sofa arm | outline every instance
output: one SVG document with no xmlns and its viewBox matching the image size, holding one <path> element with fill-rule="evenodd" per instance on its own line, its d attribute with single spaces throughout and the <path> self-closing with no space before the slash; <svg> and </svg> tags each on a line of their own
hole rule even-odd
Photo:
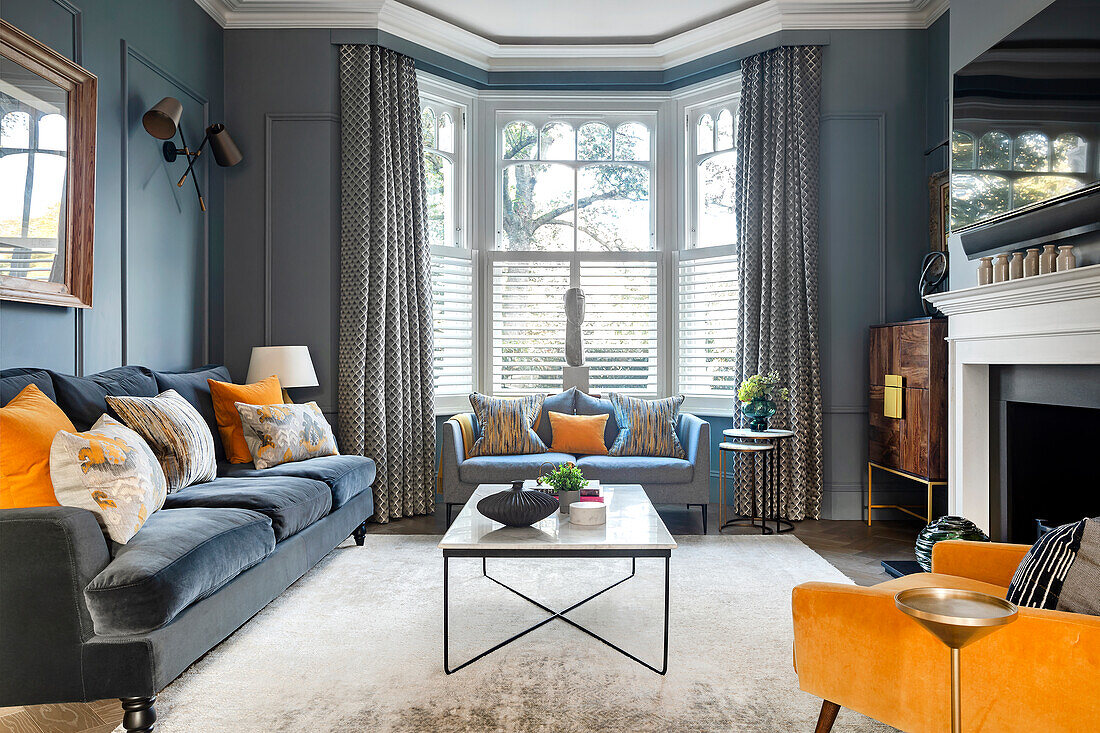
<svg viewBox="0 0 1100 733">
<path fill-rule="evenodd" d="M 85 509 L 70 507 L 40 507 L 0 510 L 0 706 L 83 699 L 81 671 L 81 644 L 95 633 L 83 596 L 84 587 L 111 561 L 104 535 L 94 515 Z"/>
<path fill-rule="evenodd" d="M 912 733 L 940 733 L 950 728 L 949 653 L 945 646 L 895 606 L 893 589 L 813 582 L 795 587 L 792 597 L 796 665 L 800 689 Z M 1078 731 L 1082 720 L 1100 720 L 1100 617 L 1038 609 L 1022 608 L 1017 620 L 963 650 L 962 708 L 970 731 Z"/>
<path fill-rule="evenodd" d="M 710 444 L 709 423 L 694 415 L 687 413 L 681 413 L 679 420 L 678 436 L 687 458 L 695 467 L 703 466 L 709 478 L 710 466 Z"/>
<path fill-rule="evenodd" d="M 464 445 L 461 426 L 456 419 L 449 419 L 444 424 L 441 454 L 440 479 L 441 492 L 445 498 L 448 492 L 448 487 L 458 486 L 459 481 L 458 470 L 463 461 L 466 449 Z"/>
<path fill-rule="evenodd" d="M 1008 587 L 1019 563 L 1030 548 L 1030 545 L 954 540 L 946 540 L 934 544 L 932 557 L 933 573 L 960 576 L 989 583 L 1003 587 Z"/>
</svg>

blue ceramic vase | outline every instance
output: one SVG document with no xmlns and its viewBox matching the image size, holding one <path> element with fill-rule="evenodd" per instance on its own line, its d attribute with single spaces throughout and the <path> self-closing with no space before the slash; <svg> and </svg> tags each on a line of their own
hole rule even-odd
<svg viewBox="0 0 1100 733">
<path fill-rule="evenodd" d="M 776 413 L 777 405 L 774 401 L 765 397 L 759 397 L 747 402 L 743 402 L 741 406 L 742 412 L 747 419 L 746 427 L 751 430 L 759 432 L 766 431 L 769 427 L 769 420 Z"/>
</svg>

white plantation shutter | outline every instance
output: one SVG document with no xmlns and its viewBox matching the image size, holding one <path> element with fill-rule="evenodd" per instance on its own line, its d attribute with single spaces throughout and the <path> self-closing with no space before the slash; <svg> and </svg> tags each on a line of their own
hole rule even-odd
<svg viewBox="0 0 1100 733">
<path fill-rule="evenodd" d="M 527 261 L 497 260 L 492 263 L 492 386 L 494 394 L 556 392 L 561 388 L 564 357 L 565 318 L 562 298 L 569 285 L 570 269 L 567 261 Z"/>
<path fill-rule="evenodd" d="M 474 370 L 473 317 L 473 263 L 469 252 L 446 254 L 433 247 L 431 256 L 434 335 L 433 365 L 436 395 L 464 395 L 473 391 Z"/>
<path fill-rule="evenodd" d="M 736 392 L 735 373 L 737 338 L 738 287 L 737 282 L 737 259 L 732 246 L 679 251 L 678 274 L 679 291 L 678 304 L 678 391 L 688 395 L 734 398 Z"/>
<path fill-rule="evenodd" d="M 658 296 L 657 265 L 655 261 L 582 261 L 580 265 L 580 285 L 586 294 L 586 311 L 583 333 L 586 363 L 590 366 L 591 391 L 605 394 L 612 391 L 654 394 L 658 393 Z"/>
</svg>

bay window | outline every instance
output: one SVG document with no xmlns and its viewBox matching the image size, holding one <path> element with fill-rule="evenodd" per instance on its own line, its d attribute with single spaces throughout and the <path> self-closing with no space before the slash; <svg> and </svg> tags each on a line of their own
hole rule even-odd
<svg viewBox="0 0 1100 733">
<path fill-rule="evenodd" d="M 459 410 L 466 394 L 474 390 L 502 395 L 558 392 L 561 388 L 566 322 L 562 298 L 570 286 L 584 289 L 587 313 L 582 330 L 592 393 L 622 392 L 651 397 L 685 393 L 685 409 L 712 415 L 733 410 L 738 299 L 736 224 L 734 218 L 737 77 L 680 95 L 646 94 L 628 97 L 568 95 L 552 100 L 507 93 L 468 97 L 475 122 L 466 133 L 466 107 L 441 95 L 421 94 L 429 236 L 431 244 L 437 409 L 447 413 Z"/>
</svg>

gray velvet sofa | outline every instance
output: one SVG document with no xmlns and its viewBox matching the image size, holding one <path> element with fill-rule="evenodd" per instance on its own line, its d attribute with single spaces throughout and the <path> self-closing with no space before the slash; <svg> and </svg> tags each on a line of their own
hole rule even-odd
<svg viewBox="0 0 1100 733">
<path fill-rule="evenodd" d="M 710 424 L 694 415 L 680 412 L 677 419 L 676 431 L 687 459 L 648 457 L 583 456 L 552 452 L 522 455 L 465 457 L 470 446 L 464 446 L 461 428 L 457 420 L 448 420 L 444 425 L 441 461 L 441 484 L 449 524 L 453 508 L 465 504 L 480 483 L 503 483 L 537 477 L 545 464 L 558 465 L 571 461 L 581 468 L 586 478 L 606 483 L 634 483 L 642 485 L 653 504 L 684 504 L 701 508 L 704 533 L 707 525 L 707 508 L 710 496 Z M 603 442 L 610 448 L 619 432 L 610 400 L 591 396 L 574 388 L 546 398 L 536 432 L 547 446 L 551 445 L 552 437 L 548 412 L 585 415 L 608 414 Z"/>
<path fill-rule="evenodd" d="M 350 535 L 363 544 L 366 520 L 373 514 L 374 461 L 358 456 L 330 456 L 264 469 L 225 463 L 206 379 L 230 380 L 225 367 L 212 366 L 182 373 L 167 373 L 129 366 L 80 379 L 39 369 L 11 369 L 0 372 L 0 406 L 32 381 L 64 410 L 79 431 L 86 429 L 107 409 L 104 397 L 109 394 L 153 395 L 171 387 L 191 402 L 211 425 L 220 466 L 216 480 L 176 491 L 125 546 L 108 542 L 91 512 L 79 508 L 51 507 L 0 510 L 0 706 L 120 698 L 125 713 L 123 724 L 128 731 L 152 731 L 155 696 L 192 663 L 244 623 Z"/>
</svg>

